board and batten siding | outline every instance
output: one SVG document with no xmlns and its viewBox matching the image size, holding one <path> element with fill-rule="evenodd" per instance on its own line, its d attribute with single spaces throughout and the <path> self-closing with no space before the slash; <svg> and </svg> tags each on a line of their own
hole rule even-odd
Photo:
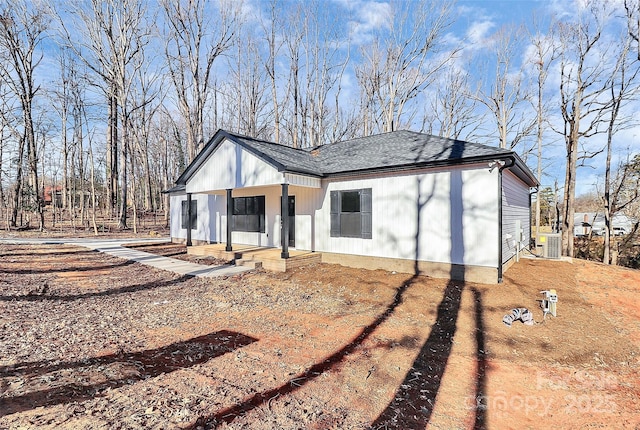
<svg viewBox="0 0 640 430">
<path fill-rule="evenodd" d="M 491 173 L 484 163 L 480 165 L 406 173 L 392 173 L 354 178 L 345 177 L 324 182 L 319 198 L 315 219 L 315 251 L 336 253 L 482 266 L 496 267 L 498 259 L 498 245 L 495 239 L 498 233 L 498 178 L 496 169 Z M 372 239 L 330 237 L 330 192 L 372 188 Z"/>
<path fill-rule="evenodd" d="M 530 212 L 529 187 L 508 170 L 503 171 L 502 186 L 502 202 L 503 206 L 502 213 L 502 245 L 503 249 L 502 262 L 505 263 L 515 256 L 518 248 L 522 249 L 528 247 L 530 242 Z M 519 224 L 521 232 L 516 231 L 518 224 Z"/>
<path fill-rule="evenodd" d="M 241 146 L 229 140 L 225 139 L 189 180 L 186 185 L 186 192 L 195 193 L 204 193 L 216 190 L 236 189 L 241 188 L 281 184 L 284 180 L 283 173 L 279 172 L 276 168 L 248 151 Z"/>
<path fill-rule="evenodd" d="M 232 231 L 232 243 L 267 247 L 280 247 L 280 202 L 281 190 L 280 186 L 273 186 L 271 187 L 262 187 L 242 188 L 233 190 L 233 197 L 246 197 L 265 196 L 265 232 L 254 232 Z M 224 236 L 221 241 L 226 243 L 226 236 Z M 225 211 L 224 220 L 226 227 L 226 213 Z"/>
<path fill-rule="evenodd" d="M 192 194 L 192 201 L 197 201 L 197 223 L 192 230 L 191 237 L 194 241 L 215 242 L 225 237 L 226 225 L 222 216 L 226 214 L 225 197 L 220 195 L 198 194 Z M 187 236 L 187 230 L 182 227 L 182 202 L 187 200 L 186 194 L 170 195 L 170 234 L 172 239 L 177 239 L 186 240 Z"/>
</svg>

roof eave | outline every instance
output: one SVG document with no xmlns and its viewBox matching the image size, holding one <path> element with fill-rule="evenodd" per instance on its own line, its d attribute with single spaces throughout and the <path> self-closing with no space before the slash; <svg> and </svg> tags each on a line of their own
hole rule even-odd
<svg viewBox="0 0 640 430">
<path fill-rule="evenodd" d="M 510 167 L 509 169 L 524 182 L 531 188 L 535 188 L 539 187 L 540 183 L 539 182 L 533 173 L 519 156 L 515 152 L 511 152 L 514 160 L 514 166 Z"/>
<path fill-rule="evenodd" d="M 451 160 L 439 160 L 417 163 L 412 163 L 400 165 L 379 167 L 355 170 L 350 170 L 334 172 L 328 172 L 323 174 L 324 177 L 331 177 L 351 175 L 360 175 L 378 173 L 413 170 L 423 168 L 449 167 L 487 162 L 504 159 L 511 155 L 510 153 L 506 153 L 502 154 L 497 154 L 487 155 Z"/>
<path fill-rule="evenodd" d="M 161 191 L 162 194 L 176 195 L 177 194 L 183 194 L 186 192 L 186 188 L 184 185 L 180 184 L 165 190 Z"/>
</svg>

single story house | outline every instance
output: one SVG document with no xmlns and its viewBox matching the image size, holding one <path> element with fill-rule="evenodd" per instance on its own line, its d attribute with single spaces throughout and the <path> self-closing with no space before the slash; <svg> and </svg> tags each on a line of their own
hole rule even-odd
<svg viewBox="0 0 640 430">
<path fill-rule="evenodd" d="M 408 131 L 397 131 L 324 145 L 310 149 L 299 149 L 219 130 L 180 176 L 171 190 L 171 240 L 190 244 L 225 243 L 229 252 L 238 244 L 280 248 L 280 258 L 289 258 L 289 249 L 306 250 L 321 254 L 323 262 L 424 274 L 432 276 L 492 283 L 501 282 L 503 273 L 519 252 L 530 244 L 530 190 L 538 184 L 533 174 L 513 151 Z"/>
</svg>

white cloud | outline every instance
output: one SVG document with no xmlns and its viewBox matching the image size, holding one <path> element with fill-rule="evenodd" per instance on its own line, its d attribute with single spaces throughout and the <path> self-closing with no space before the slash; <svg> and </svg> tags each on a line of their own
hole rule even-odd
<svg viewBox="0 0 640 430">
<path fill-rule="evenodd" d="M 390 28 L 392 20 L 392 10 L 391 6 L 388 2 L 384 2 L 361 0 L 333 0 L 338 4 L 348 11 L 349 16 L 348 25 L 351 41 L 355 45 L 365 44 L 371 40 L 376 30 Z"/>
<path fill-rule="evenodd" d="M 497 26 L 495 18 L 487 12 L 484 8 L 475 6 L 461 6 L 456 9 L 458 17 L 457 21 L 452 30 L 447 36 L 448 40 L 453 43 L 457 38 L 458 44 L 464 44 L 464 50 L 468 54 L 464 56 L 472 55 L 475 52 L 486 47 L 493 31 Z"/>
<path fill-rule="evenodd" d="M 474 22 L 470 25 L 466 33 L 466 37 L 471 44 L 475 45 L 482 46 L 486 45 L 486 41 L 490 36 L 490 31 L 496 26 L 495 22 L 485 19 L 480 21 Z"/>
</svg>

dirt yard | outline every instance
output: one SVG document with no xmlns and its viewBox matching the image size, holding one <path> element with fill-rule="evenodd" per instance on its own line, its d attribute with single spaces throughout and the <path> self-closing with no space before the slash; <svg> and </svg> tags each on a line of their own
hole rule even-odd
<svg viewBox="0 0 640 430">
<path fill-rule="evenodd" d="M 640 428 L 640 272 L 577 260 L 572 263 L 522 259 L 507 272 L 504 284 L 497 285 L 466 284 L 393 273 L 318 265 L 283 274 L 260 272 L 216 280 L 182 277 L 80 248 L 56 245 L 0 245 L 0 429 L 201 429 L 375 429 Z M 536 301 L 549 287 L 558 290 L 558 316 L 544 319 Z M 539 324 L 529 326 L 516 322 L 509 328 L 501 320 L 513 307 L 531 308 Z M 188 259 L 183 246 L 167 244 L 141 247 L 146 251 Z"/>
</svg>

